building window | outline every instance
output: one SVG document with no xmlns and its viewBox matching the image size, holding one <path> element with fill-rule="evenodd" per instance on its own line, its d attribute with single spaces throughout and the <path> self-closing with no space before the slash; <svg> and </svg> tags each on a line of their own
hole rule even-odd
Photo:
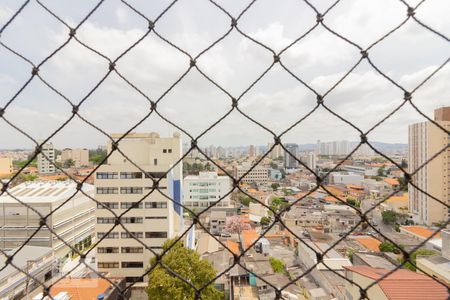
<svg viewBox="0 0 450 300">
<path fill-rule="evenodd" d="M 98 268 L 108 268 L 106 269 L 115 268 L 119 268 L 119 262 L 98 262 Z"/>
<path fill-rule="evenodd" d="M 97 205 L 97 209 L 105 209 L 107 208 L 112 209 L 117 209 L 118 207 L 118 202 L 98 202 Z"/>
<path fill-rule="evenodd" d="M 155 189 L 152 185 L 151 187 L 149 186 L 144 188 L 146 190 L 154 190 L 152 189 L 159 190 L 164 190 L 168 188 L 164 186 L 159 186 L 156 188 Z"/>
<path fill-rule="evenodd" d="M 120 178 L 123 179 L 141 179 L 142 177 L 142 173 L 140 172 L 121 172 L 120 174 Z"/>
<path fill-rule="evenodd" d="M 161 208 L 167 208 L 167 202 L 147 202 L 145 203 L 145 207 L 146 209 Z"/>
<path fill-rule="evenodd" d="M 121 232 L 121 238 L 124 239 L 132 239 L 130 238 L 137 239 L 142 239 L 143 237 L 143 233 L 141 232 Z"/>
<path fill-rule="evenodd" d="M 97 224 L 111 224 L 115 223 L 116 218 L 112 217 L 98 217 L 97 220 Z"/>
<path fill-rule="evenodd" d="M 141 187 L 121 187 L 120 190 L 121 194 L 142 194 L 143 190 L 143 188 Z"/>
<path fill-rule="evenodd" d="M 121 220 L 122 223 L 143 223 L 143 218 L 141 217 L 122 217 Z"/>
<path fill-rule="evenodd" d="M 129 276 L 125 277 L 127 283 L 142 282 L 143 282 L 143 278 L 142 276 L 138 277 Z"/>
<path fill-rule="evenodd" d="M 119 248 L 117 247 L 98 247 L 97 249 L 97 253 L 119 253 Z"/>
<path fill-rule="evenodd" d="M 96 178 L 99 179 L 118 179 L 118 173 L 116 172 L 97 172 L 96 174 Z"/>
<path fill-rule="evenodd" d="M 122 268 L 143 268 L 143 262 L 122 262 Z"/>
<path fill-rule="evenodd" d="M 154 220 L 158 220 L 167 219 L 167 217 L 165 216 L 148 216 L 150 217 L 145 217 L 145 219 Z"/>
<path fill-rule="evenodd" d="M 118 194 L 118 188 L 116 187 L 97 187 L 96 191 L 98 195 L 99 194 Z"/>
<path fill-rule="evenodd" d="M 122 247 L 121 249 L 121 253 L 143 253 L 143 247 Z"/>
<path fill-rule="evenodd" d="M 154 161 L 154 165 L 157 165 L 157 159 L 155 157 Z"/>
<path fill-rule="evenodd" d="M 166 172 L 146 172 L 145 174 L 145 178 L 166 178 Z"/>
<path fill-rule="evenodd" d="M 167 238 L 167 232 L 145 232 L 145 238 Z"/>
<path fill-rule="evenodd" d="M 168 153 L 172 153 L 172 149 L 168 149 Z"/>
<path fill-rule="evenodd" d="M 119 237 L 119 233 L 117 232 L 111 232 L 107 234 L 105 233 L 107 232 L 98 232 L 97 235 L 98 239 L 100 239 L 104 237 L 106 235 L 105 239 L 118 239 Z"/>
<path fill-rule="evenodd" d="M 139 202 L 121 202 L 121 209 L 138 208 L 143 208 L 143 202 L 137 203 Z"/>
<path fill-rule="evenodd" d="M 167 149 L 163 149 L 163 153 L 167 153 Z"/>
</svg>

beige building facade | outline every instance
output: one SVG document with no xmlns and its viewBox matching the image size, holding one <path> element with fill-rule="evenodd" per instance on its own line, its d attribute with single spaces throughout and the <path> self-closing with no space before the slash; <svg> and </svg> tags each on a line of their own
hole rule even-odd
<svg viewBox="0 0 450 300">
<path fill-rule="evenodd" d="M 450 140 L 448 134 L 431 122 L 424 122 L 409 125 L 409 172 L 415 171 L 448 145 Z M 413 183 L 422 190 L 445 203 L 449 204 L 450 184 L 450 148 L 447 148 L 418 171 L 412 178 Z M 411 185 L 409 185 L 409 210 L 417 222 L 428 225 L 448 220 L 449 212 L 447 208 Z M 450 107 L 445 107 L 435 111 L 435 121 L 446 130 L 450 130 Z"/>
<path fill-rule="evenodd" d="M 96 190 L 95 199 L 99 202 L 96 213 L 97 220 L 96 229 L 96 237 L 100 239 L 105 237 L 97 247 L 97 266 L 99 271 L 108 272 L 115 276 L 125 277 L 128 282 L 147 282 L 142 277 L 154 252 L 159 253 L 165 240 L 175 237 L 183 228 L 181 206 L 176 204 L 181 202 L 181 189 L 182 163 L 176 164 L 181 157 L 181 140 L 178 134 L 168 138 L 160 138 L 157 133 L 132 133 L 120 141 L 118 147 L 125 156 L 117 151 L 113 152 L 106 163 L 97 170 L 94 181 Z M 153 182 L 151 177 L 159 181 L 158 190 L 153 190 Z M 123 214 L 120 220 L 121 224 L 115 226 L 116 220 L 114 214 L 118 216 Z M 108 153 L 112 150 L 111 143 L 108 144 Z M 122 135 L 112 135 L 116 140 Z"/>
<path fill-rule="evenodd" d="M 74 164 L 74 166 L 78 168 L 84 166 L 89 166 L 89 153 L 88 149 L 71 149 L 67 148 L 62 150 L 61 155 L 61 161 L 63 164 L 68 160 L 73 160 Z"/>
<path fill-rule="evenodd" d="M 12 197 L 6 194 L 0 197 L 0 248 L 8 250 L 21 246 L 37 230 L 39 230 L 26 245 L 52 248 L 55 256 L 61 258 L 73 254 L 70 248 L 63 243 L 61 239 L 80 250 L 90 245 L 93 237 L 95 224 L 95 202 L 80 192 L 76 193 L 76 183 L 69 181 L 44 181 L 32 181 L 23 183 L 8 190 L 10 194 L 29 207 L 22 204 Z M 55 231 L 56 236 L 45 226 L 39 229 L 40 223 L 40 218 L 36 211 L 45 216 L 52 212 L 45 222 Z M 85 193 L 93 197 L 95 187 L 85 183 L 82 188 Z"/>
<path fill-rule="evenodd" d="M 12 159 L 8 157 L 0 157 L 0 175 L 8 175 L 12 173 L 13 172 L 13 168 Z"/>
<path fill-rule="evenodd" d="M 268 168 L 261 166 L 258 165 L 253 168 L 246 176 L 245 174 L 253 167 L 249 164 L 245 164 L 247 165 L 242 165 L 234 167 L 234 174 L 233 174 L 236 179 L 238 179 L 245 175 L 244 179 L 243 177 L 241 181 L 241 182 L 246 183 L 267 183 L 269 177 L 269 173 Z"/>
</svg>

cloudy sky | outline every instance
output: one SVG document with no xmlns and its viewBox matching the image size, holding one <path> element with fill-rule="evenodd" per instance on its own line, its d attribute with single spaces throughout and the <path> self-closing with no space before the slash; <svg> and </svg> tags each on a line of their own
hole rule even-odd
<svg viewBox="0 0 450 300">
<path fill-rule="evenodd" d="M 450 57 L 450 43 L 410 20 L 403 27 L 370 49 L 369 56 L 379 68 L 407 90 L 412 90 Z M 329 32 L 323 26 L 319 26 L 282 54 L 281 60 L 285 66 L 319 93 L 325 94 L 361 57 L 358 49 Z M 277 64 L 251 89 L 238 102 L 241 110 L 279 134 L 316 106 L 316 96 Z M 342 83 L 325 98 L 325 103 L 334 111 L 366 131 L 401 103 L 404 93 L 379 74 L 364 60 Z M 273 63 L 272 53 L 234 30 L 228 36 L 198 59 L 199 68 L 236 98 Z M 232 107 L 230 98 L 193 68 L 157 105 L 160 113 L 195 136 L 199 134 L 226 113 Z M 189 68 L 189 58 L 150 32 L 144 40 L 116 63 L 118 71 L 153 100 L 158 99 Z M 259 0 L 239 19 L 238 26 L 241 31 L 276 51 L 280 51 L 314 26 L 317 14 L 301 0 Z M 193 56 L 201 52 L 230 29 L 230 18 L 207 0 L 180 0 L 156 22 L 155 29 L 159 34 Z M 397 0 L 342 0 L 325 17 L 325 25 L 365 48 L 406 19 L 406 6 Z M 108 133 L 126 131 L 149 112 L 149 102 L 116 74 L 112 73 L 80 107 L 79 114 Z M 106 0 L 76 33 L 81 41 L 113 60 L 146 33 L 147 22 L 119 0 Z M 107 72 L 109 63 L 73 40 L 40 68 L 40 75 L 73 102 L 79 103 Z M 35 2 L 31 2 L 3 33 L 0 41 L 37 64 L 67 39 L 69 30 Z M 34 79 L 6 110 L 5 117 L 35 138 L 42 140 L 71 116 L 71 107 L 66 101 L 43 84 L 38 78 Z M 359 133 L 321 107 L 315 113 L 282 137 L 285 142 L 308 143 L 341 139 L 358 140 Z M 266 143 L 273 139 L 270 134 L 235 111 L 203 137 L 200 143 L 228 146 Z M 4 106 L 29 78 L 31 66 L 0 46 L 0 106 Z M 432 118 L 433 109 L 450 104 L 450 62 L 414 94 L 413 100 L 422 111 Z M 407 143 L 407 125 L 425 120 L 408 104 L 368 136 L 370 140 Z M 106 143 L 106 137 L 77 117 L 51 140 L 58 147 L 94 147 Z M 417 9 L 416 17 L 445 36 L 450 37 L 450 0 L 427 0 Z M 76 1 L 42 0 L 45 5 L 71 26 L 77 25 L 98 1 Z M 0 119 L 0 148 L 30 147 L 32 143 Z M 169 5 L 170 1 L 128 0 L 152 21 Z M 158 131 L 164 136 L 177 130 L 156 115 L 152 115 L 135 131 Z M 3 0 L 0 4 L 0 27 L 6 23 L 23 1 Z M 218 1 L 232 16 L 238 16 L 250 1 Z M 335 1 L 309 0 L 322 13 Z M 408 0 L 411 5 L 418 4 L 418 0 Z"/>
</svg>

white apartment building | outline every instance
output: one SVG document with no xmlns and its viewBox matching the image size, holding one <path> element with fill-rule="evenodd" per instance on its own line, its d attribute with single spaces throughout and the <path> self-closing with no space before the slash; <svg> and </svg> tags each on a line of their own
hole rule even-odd
<svg viewBox="0 0 450 300">
<path fill-rule="evenodd" d="M 70 159 L 74 161 L 74 166 L 77 168 L 84 166 L 89 166 L 89 153 L 88 149 L 73 149 L 67 148 L 62 150 L 61 155 L 61 161 L 64 165 L 64 162 Z"/>
<path fill-rule="evenodd" d="M 177 133 L 172 137 L 162 138 L 156 133 L 131 133 L 119 142 L 118 147 L 127 157 L 116 151 L 111 154 L 106 163 L 97 170 L 94 181 L 96 190 L 95 199 L 100 202 L 96 214 L 97 219 L 96 230 L 97 239 L 106 236 L 97 247 L 97 267 L 100 272 L 109 272 L 113 276 L 124 277 L 129 281 L 143 281 L 142 285 L 146 285 L 146 279 L 139 278 L 144 274 L 153 254 L 140 243 L 139 240 L 156 252 L 160 251 L 164 242 L 180 233 L 183 225 L 181 206 L 176 204 L 181 202 L 182 174 L 182 163 L 175 164 L 181 157 L 181 139 Z M 118 215 L 128 210 L 121 218 L 121 225 L 115 226 L 115 217 L 106 207 Z M 158 190 L 153 191 L 153 182 L 151 177 L 159 181 Z M 118 139 L 121 134 L 112 134 L 113 139 Z M 108 147 L 108 153 L 113 149 L 110 141 Z"/>
<path fill-rule="evenodd" d="M 229 176 L 218 176 L 216 172 L 200 172 L 198 176 L 188 176 L 184 178 L 183 197 L 183 205 L 193 210 L 200 211 L 208 207 L 226 195 L 231 189 L 231 184 Z M 230 196 L 228 195 L 215 205 L 215 207 L 230 207 Z"/>
<path fill-rule="evenodd" d="M 308 155 L 307 166 L 312 170 L 315 172 L 316 171 L 317 163 L 317 158 L 315 153 L 313 152 L 309 152 Z"/>
<path fill-rule="evenodd" d="M 37 165 L 39 174 L 50 174 L 55 173 L 56 169 L 54 165 L 56 158 L 55 150 L 53 144 L 51 143 L 47 143 L 42 146 L 42 151 L 37 156 Z"/>
<path fill-rule="evenodd" d="M 269 172 L 268 168 L 262 166 L 256 165 L 241 181 L 241 182 L 246 183 L 267 183 L 269 176 Z M 242 164 L 244 165 L 236 166 L 234 168 L 234 174 L 233 174 L 236 179 L 240 178 L 249 171 L 252 166 L 249 164 Z"/>
<path fill-rule="evenodd" d="M 12 159 L 8 157 L 0 157 L 0 175 L 8 175 L 12 173 L 13 172 L 13 168 Z"/>
<path fill-rule="evenodd" d="M 46 220 L 47 224 L 55 231 L 58 236 L 71 245 L 79 249 L 89 246 L 93 237 L 95 224 L 95 202 L 80 192 L 76 193 L 76 183 L 69 181 L 34 181 L 20 184 L 8 190 L 10 194 L 40 213 L 44 216 L 54 211 Z M 20 203 L 8 194 L 3 194 L 0 198 L 0 249 L 13 249 L 20 246 L 39 228 L 40 218 L 36 212 Z M 69 255 L 71 251 L 61 240 L 44 226 L 38 230 L 40 231 L 26 244 L 32 246 L 49 247 L 53 249 L 53 254 L 60 258 Z M 94 196 L 94 186 L 84 183 L 82 189 L 87 195 Z"/>
<path fill-rule="evenodd" d="M 360 174 L 349 172 L 333 172 L 329 175 L 330 181 L 330 183 L 335 184 L 348 184 L 361 185 L 362 181 L 364 180 L 364 176 Z"/>
<path fill-rule="evenodd" d="M 437 153 L 449 145 L 450 139 L 447 133 L 430 122 L 424 122 L 409 125 L 409 172 L 413 172 L 421 166 Z M 415 174 L 412 178 L 413 183 L 422 190 L 445 203 L 449 204 L 450 198 L 450 149 L 447 147 L 447 149 L 428 163 Z M 446 207 L 420 191 L 411 185 L 408 186 L 409 195 L 409 209 L 413 216 L 415 221 L 429 225 L 447 220 L 449 216 L 449 212 Z M 450 107 L 440 108 L 435 110 L 435 121 L 446 130 L 450 130 Z"/>
</svg>

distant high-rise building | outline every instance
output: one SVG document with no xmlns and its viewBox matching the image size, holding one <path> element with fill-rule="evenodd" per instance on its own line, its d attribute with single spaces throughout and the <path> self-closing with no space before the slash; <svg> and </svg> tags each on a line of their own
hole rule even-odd
<svg viewBox="0 0 450 300">
<path fill-rule="evenodd" d="M 61 161 L 63 164 L 68 160 L 73 160 L 74 164 L 75 167 L 88 166 L 89 164 L 89 151 L 86 149 L 71 149 L 67 148 L 61 151 Z"/>
<path fill-rule="evenodd" d="M 296 157 L 298 160 L 299 155 L 299 148 L 297 144 L 291 143 L 287 143 L 286 145 L 285 143 L 285 147 L 289 152 L 289 154 L 286 150 L 286 153 L 284 155 L 284 164 L 285 168 L 297 168 L 298 166 L 298 161 L 297 162 Z"/>
<path fill-rule="evenodd" d="M 350 153 L 350 142 L 345 140 L 339 141 L 325 142 L 321 142 L 318 139 L 317 144 L 317 150 L 320 155 L 346 155 Z"/>
<path fill-rule="evenodd" d="M 256 157 L 257 155 L 257 151 L 255 146 L 254 145 L 250 145 L 249 148 L 249 157 Z"/>
<path fill-rule="evenodd" d="M 97 267 L 100 272 L 109 272 L 114 276 L 126 277 L 128 281 L 142 281 L 145 285 L 146 279 L 141 277 L 145 271 L 153 254 L 139 243 L 137 238 L 158 253 L 164 242 L 180 233 L 183 227 L 182 210 L 180 205 L 182 186 L 182 164 L 177 162 L 181 157 L 181 140 L 178 134 L 167 138 L 162 138 L 156 133 L 130 133 L 120 141 L 118 147 L 127 157 L 116 151 L 112 153 L 105 164 L 100 166 L 95 175 L 95 198 L 99 203 L 96 213 L 97 220 L 96 233 L 98 239 L 105 237 L 99 244 L 97 248 Z M 117 226 L 109 233 L 117 220 L 110 210 L 114 211 L 118 215 L 128 210 L 121 218 L 121 226 Z M 152 178 L 158 180 L 158 191 L 151 192 L 154 187 Z M 111 142 L 108 142 L 108 153 L 112 150 Z M 112 135 L 113 139 L 117 139 L 122 135 Z M 122 226 L 127 227 L 128 233 Z"/>
<path fill-rule="evenodd" d="M 449 145 L 449 135 L 431 122 L 427 122 L 417 123 L 409 126 L 409 172 L 413 172 L 424 164 L 437 153 Z M 416 173 L 412 178 L 412 182 L 422 190 L 445 203 L 449 205 L 450 173 L 450 149 L 447 149 L 429 162 Z M 409 211 L 414 214 L 418 222 L 429 225 L 448 220 L 449 212 L 447 208 L 409 184 Z M 435 122 L 447 130 L 450 130 L 450 107 L 435 109 Z"/>
<path fill-rule="evenodd" d="M 269 158 L 273 159 L 277 159 L 280 157 L 284 157 L 284 151 L 280 144 L 277 145 L 276 144 L 268 156 Z M 267 150 L 271 149 L 273 145 L 273 143 L 268 143 Z"/>
<path fill-rule="evenodd" d="M 38 172 L 41 174 L 50 174 L 55 173 L 56 169 L 54 164 L 55 162 L 56 156 L 54 147 L 52 143 L 47 143 L 43 145 L 42 144 L 42 149 L 41 153 L 38 154 L 37 158 L 37 162 Z"/>
<path fill-rule="evenodd" d="M 311 170 L 315 172 L 316 170 L 316 165 L 317 161 L 316 154 L 313 152 L 309 152 L 308 155 L 307 165 Z"/>
</svg>

